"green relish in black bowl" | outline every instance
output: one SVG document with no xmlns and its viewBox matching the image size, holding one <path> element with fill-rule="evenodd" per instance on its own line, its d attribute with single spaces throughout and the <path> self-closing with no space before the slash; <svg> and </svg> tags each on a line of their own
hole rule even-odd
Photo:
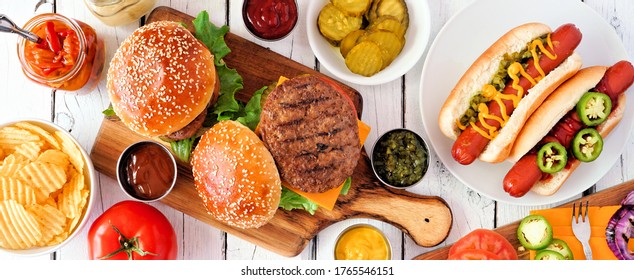
<svg viewBox="0 0 634 280">
<path fill-rule="evenodd" d="M 389 186 L 397 188 L 406 188 L 412 186 L 420 181 L 427 171 L 429 164 L 429 153 L 428 148 L 422 137 L 410 130 L 402 128 L 398 128 L 387 132 L 380 137 L 373 146 L 371 158 L 372 167 L 375 174 L 380 181 Z"/>
</svg>

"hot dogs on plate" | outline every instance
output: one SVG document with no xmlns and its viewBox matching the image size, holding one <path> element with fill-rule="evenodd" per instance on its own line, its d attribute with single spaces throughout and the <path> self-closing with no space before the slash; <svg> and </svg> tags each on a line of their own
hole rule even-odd
<svg viewBox="0 0 634 280">
<path fill-rule="evenodd" d="M 507 158 L 518 133 L 526 120 L 555 88 L 572 76 L 581 68 L 582 61 L 579 55 L 574 52 L 581 40 L 582 34 L 574 24 L 566 24 L 553 31 L 547 25 L 540 23 L 527 23 L 512 29 L 501 37 L 482 53 L 463 75 L 446 100 L 439 114 L 439 128 L 448 137 L 455 140 L 452 149 L 452 156 L 458 162 L 465 165 L 470 164 L 478 158 L 486 162 L 501 162 Z"/>
<path fill-rule="evenodd" d="M 552 195 L 560 188 L 581 162 L 593 161 L 600 155 L 603 145 L 603 138 L 622 120 L 625 104 L 625 90 L 630 87 L 634 80 L 634 69 L 629 61 L 620 61 L 610 67 L 594 66 L 583 69 L 555 90 L 530 117 L 518 135 L 509 157 L 515 164 L 509 171 L 503 181 L 504 190 L 512 196 L 521 197 L 530 190 L 541 195 Z"/>
</svg>

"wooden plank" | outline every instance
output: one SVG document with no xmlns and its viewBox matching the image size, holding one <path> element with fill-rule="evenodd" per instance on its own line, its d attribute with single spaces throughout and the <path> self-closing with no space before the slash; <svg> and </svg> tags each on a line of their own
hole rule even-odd
<svg viewBox="0 0 634 280">
<path fill-rule="evenodd" d="M 634 13 L 634 1 L 610 0 L 585 0 L 584 3 L 593 9 L 607 21 L 614 29 L 622 41 L 629 57 L 631 62 L 634 57 L 634 33 L 630 30 L 634 30 L 634 17 L 630 16 Z M 624 181 L 634 179 L 634 170 L 633 166 L 634 154 L 634 141 L 628 141 L 620 158 L 612 169 L 600 180 L 596 184 L 596 190 L 603 190 L 611 186 Z M 634 130 L 632 130 L 629 139 L 634 139 Z M 629 99 L 628 106 L 632 106 L 631 99 Z M 632 98 L 632 89 L 628 98 Z"/>
<path fill-rule="evenodd" d="M 594 206 L 606 206 L 619 205 L 620 203 L 626 195 L 634 190 L 634 180 L 631 180 L 610 188 L 570 202 L 556 207 L 557 208 L 570 208 L 575 203 L 588 201 L 589 205 Z M 517 238 L 517 228 L 520 222 L 519 220 L 515 222 L 495 229 L 495 231 L 499 233 L 511 242 L 514 248 L 521 246 Z M 414 257 L 415 260 L 442 260 L 447 259 L 448 253 L 450 246 L 446 246 L 446 247 L 436 250 Z M 528 259 L 530 255 L 528 251 L 518 253 L 520 259 Z"/>
<path fill-rule="evenodd" d="M 0 61 L 2 61 L 2 67 L 0 67 L 0 75 L 1 79 L 0 88 L 0 101 L 0 123 L 3 123 L 25 118 L 37 118 L 51 121 L 51 89 L 39 85 L 29 80 L 22 71 L 20 63 L 18 58 L 16 45 L 18 41 L 18 36 L 14 34 L 1 33 L 0 36 Z M 39 10 L 35 12 L 35 1 L 0 1 L 0 9 L 1 13 L 5 14 L 21 28 L 26 22 L 37 14 L 52 12 L 53 6 L 49 4 L 42 5 Z M 11 260 L 24 260 L 24 257 L 15 256 L 0 252 L 0 261 Z M 49 260 L 54 258 L 54 254 L 30 258 L 33 260 Z"/>
<path fill-rule="evenodd" d="M 285 256 L 294 256 L 301 252 L 308 242 L 322 229 L 335 222 L 350 218 L 367 217 L 388 222 L 407 233 L 421 246 L 434 246 L 444 239 L 450 228 L 452 216 L 450 210 L 441 198 L 413 194 L 405 191 L 390 189 L 378 182 L 371 171 L 367 156 L 364 152 L 352 176 L 353 186 L 347 196 L 341 197 L 333 211 L 320 210 L 313 216 L 305 212 L 279 210 L 270 223 L 258 229 L 240 230 L 219 223 L 209 217 L 201 203 L 190 203 L 199 199 L 194 188 L 190 168 L 182 163 L 179 167 L 179 179 L 174 190 L 163 202 L 193 217 L 204 221 L 241 238 L 245 239 Z M 298 63 L 232 34 L 227 34 L 226 41 L 233 52 L 225 61 L 240 72 L 244 79 L 245 90 L 236 97 L 246 101 L 250 92 L 277 79 L 278 75 L 293 76 L 306 73 L 319 76 L 323 75 Z M 92 158 L 96 168 L 109 176 L 115 176 L 115 163 L 121 151 L 130 144 L 145 138 L 131 132 L 121 122 L 104 119 L 102 126 L 92 151 Z M 159 7 L 149 16 L 148 21 L 162 19 L 189 22 L 192 18 L 172 9 Z M 361 113 L 361 97 L 353 88 L 343 85 L 355 104 Z M 266 68 L 255 68 L 254 65 L 267 65 Z"/>
<path fill-rule="evenodd" d="M 313 53 L 308 44 L 306 33 L 300 31 L 305 29 L 305 21 L 299 20 L 293 32 L 283 39 L 271 42 L 261 40 L 251 34 L 247 29 L 243 21 L 242 10 L 244 1 L 227 1 L 228 5 L 227 21 L 225 24 L 230 25 L 230 32 L 236 35 L 302 64 L 311 69 L 316 69 L 316 61 Z M 287 260 L 288 258 L 265 249 L 243 239 L 228 234 L 226 241 L 226 260 Z M 298 255 L 291 258 L 295 260 L 310 260 L 314 259 L 316 247 L 314 238 L 307 244 L 305 249 Z M 307 8 L 309 1 L 297 1 L 299 12 Z M 188 13 L 194 15 L 197 13 Z M 169 6 L 176 8 L 172 5 Z"/>
<path fill-rule="evenodd" d="M 438 247 L 441 247 L 452 243 L 472 230 L 479 227 L 486 228 L 495 228 L 494 222 L 497 204 L 492 200 L 478 194 L 462 183 L 446 169 L 434 151 L 432 149 L 430 157 L 431 164 L 429 168 L 428 173 L 420 183 L 408 190 L 419 194 L 441 196 L 448 202 L 454 212 L 454 223 L 450 234 L 445 242 Z M 420 100 L 420 83 L 422 70 L 426 56 L 426 53 L 412 70 L 405 75 L 405 94 L 404 113 L 405 127 L 420 133 L 423 138 L 429 141 L 425 132 L 421 118 L 421 111 L 420 104 L 426 100 Z M 473 1 L 469 0 L 451 0 L 449 1 L 428 1 L 431 13 L 431 34 L 428 50 L 433 40 L 449 18 Z M 404 259 L 411 259 L 417 255 L 436 249 L 420 247 L 408 237 L 404 242 L 404 248 L 405 252 Z"/>
</svg>

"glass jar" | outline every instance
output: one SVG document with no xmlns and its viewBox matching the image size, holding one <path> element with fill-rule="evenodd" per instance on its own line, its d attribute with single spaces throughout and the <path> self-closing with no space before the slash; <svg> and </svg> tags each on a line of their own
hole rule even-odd
<svg viewBox="0 0 634 280">
<path fill-rule="evenodd" d="M 83 88 L 87 93 L 96 87 L 102 72 L 104 63 L 104 45 L 102 40 L 98 38 L 94 29 L 85 23 L 57 14 L 39 14 L 27 22 L 24 29 L 34 33 L 42 39 L 40 43 L 35 43 L 19 37 L 17 50 L 22 69 L 26 76 L 33 81 L 42 85 L 57 89 L 68 91 L 76 91 Z"/>
<path fill-rule="evenodd" d="M 137 20 L 147 13 L 149 13 L 156 3 L 156 0 L 84 0 L 85 4 L 95 17 L 96 17 L 104 23 L 111 26 L 117 26 L 131 23 Z"/>
</svg>

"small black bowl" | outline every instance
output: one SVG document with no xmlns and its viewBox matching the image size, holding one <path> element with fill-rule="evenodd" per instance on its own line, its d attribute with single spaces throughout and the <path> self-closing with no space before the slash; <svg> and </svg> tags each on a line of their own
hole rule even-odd
<svg viewBox="0 0 634 280">
<path fill-rule="evenodd" d="M 391 187 L 399 189 L 403 189 L 408 188 L 416 184 L 422 180 L 427 172 L 429 165 L 429 150 L 427 145 L 423 138 L 415 132 L 411 130 L 403 128 L 398 128 L 386 132 L 379 137 L 375 142 L 372 148 L 371 154 L 370 156 L 372 169 L 376 177 L 384 184 Z M 381 168 L 377 164 L 378 159 L 376 158 L 381 148 L 381 143 L 389 138 L 393 133 L 407 133 L 413 135 L 420 145 L 422 149 L 423 153 L 423 157 L 418 159 L 423 161 L 422 173 L 420 177 L 415 181 L 405 185 L 392 182 L 380 175 L 378 168 Z"/>
</svg>

